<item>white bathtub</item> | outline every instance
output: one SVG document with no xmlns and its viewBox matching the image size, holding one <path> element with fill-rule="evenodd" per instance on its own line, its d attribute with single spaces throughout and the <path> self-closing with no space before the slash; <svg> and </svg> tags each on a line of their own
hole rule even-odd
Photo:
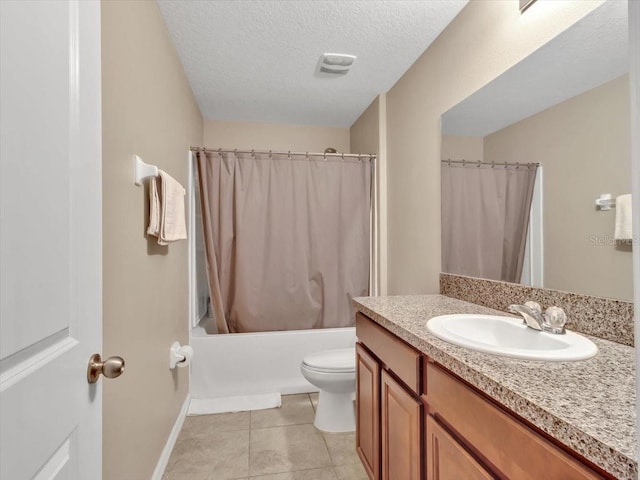
<svg viewBox="0 0 640 480">
<path fill-rule="evenodd" d="M 198 326 L 192 330 L 190 345 L 194 348 L 194 357 L 191 367 L 191 381 L 190 390 L 192 399 L 223 399 L 227 397 L 239 397 L 260 396 L 266 394 L 288 394 L 318 391 L 300 374 L 300 365 L 305 355 L 317 351 L 350 347 L 355 345 L 355 328 L 343 328 L 236 334 L 207 334 L 204 328 Z"/>
</svg>

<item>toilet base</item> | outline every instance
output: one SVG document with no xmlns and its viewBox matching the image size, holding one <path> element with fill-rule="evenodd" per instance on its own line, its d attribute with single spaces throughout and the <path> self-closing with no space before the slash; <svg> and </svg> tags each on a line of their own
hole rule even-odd
<svg viewBox="0 0 640 480">
<path fill-rule="evenodd" d="M 318 403 L 314 422 L 314 426 L 320 430 L 329 433 L 342 433 L 355 431 L 355 411 L 352 398 L 354 392 L 340 393 L 334 393 L 323 390 L 320 390 Z"/>
</svg>

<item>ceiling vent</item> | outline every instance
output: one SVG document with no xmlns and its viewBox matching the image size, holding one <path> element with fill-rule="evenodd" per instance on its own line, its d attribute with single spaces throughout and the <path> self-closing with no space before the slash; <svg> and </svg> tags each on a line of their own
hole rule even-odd
<svg viewBox="0 0 640 480">
<path fill-rule="evenodd" d="M 335 74 L 345 74 L 347 73 L 357 57 L 353 55 L 330 53 L 326 53 L 321 56 L 320 71 L 324 73 Z"/>
</svg>

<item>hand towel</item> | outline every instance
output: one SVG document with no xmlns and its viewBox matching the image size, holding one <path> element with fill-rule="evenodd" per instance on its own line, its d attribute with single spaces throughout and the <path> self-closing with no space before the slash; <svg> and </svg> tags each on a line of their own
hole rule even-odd
<svg viewBox="0 0 640 480">
<path fill-rule="evenodd" d="M 151 177 L 149 184 L 149 223 L 147 231 L 148 234 L 158 237 L 160 232 L 160 220 L 161 206 L 158 188 L 157 177 Z"/>
<path fill-rule="evenodd" d="M 627 194 L 616 197 L 616 215 L 614 236 L 615 240 L 632 240 L 632 194 Z"/>
<path fill-rule="evenodd" d="M 163 245 L 167 245 L 168 243 L 187 238 L 186 229 L 184 198 L 186 192 L 183 186 L 163 170 L 158 170 L 159 177 L 152 178 L 149 186 L 150 204 L 149 225 L 147 231 L 148 234 L 158 237 L 158 244 Z"/>
</svg>

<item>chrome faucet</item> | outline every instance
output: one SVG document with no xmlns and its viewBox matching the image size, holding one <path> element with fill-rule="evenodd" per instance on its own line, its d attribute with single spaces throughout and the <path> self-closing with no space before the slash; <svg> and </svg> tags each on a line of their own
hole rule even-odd
<svg viewBox="0 0 640 480">
<path fill-rule="evenodd" d="M 553 306 L 548 308 L 544 314 L 538 302 L 528 301 L 523 305 L 514 304 L 509 306 L 508 310 L 513 313 L 519 313 L 523 318 L 523 323 L 529 327 L 536 330 L 556 334 L 565 334 L 566 313 L 561 308 Z"/>
</svg>

